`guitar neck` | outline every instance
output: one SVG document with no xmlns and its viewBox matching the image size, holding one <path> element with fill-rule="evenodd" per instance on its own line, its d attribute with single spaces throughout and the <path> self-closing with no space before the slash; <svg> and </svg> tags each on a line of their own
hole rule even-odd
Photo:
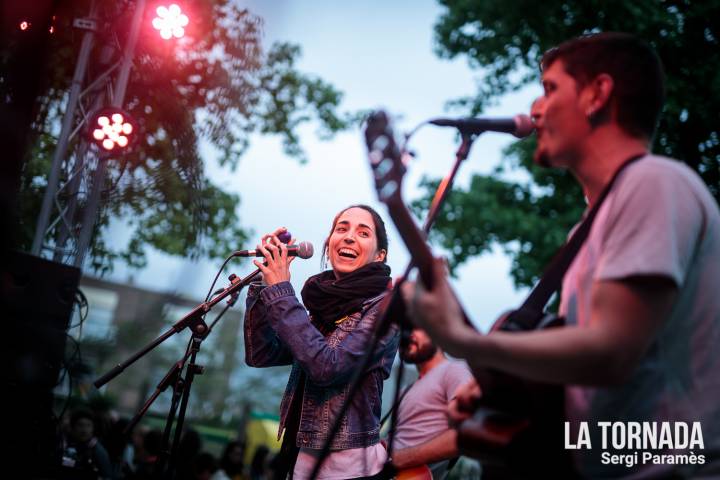
<svg viewBox="0 0 720 480">
<path fill-rule="evenodd" d="M 419 275 L 422 282 L 425 287 L 431 291 L 434 287 L 434 276 L 433 267 L 434 257 L 426 241 L 424 234 L 417 226 L 409 211 L 402 202 L 393 201 L 387 203 L 390 215 L 400 234 L 402 239 L 411 255 L 413 264 L 417 266 Z M 460 305 L 464 321 L 468 325 L 475 328 L 467 315 Z M 454 299 L 459 302 L 453 291 Z"/>
<path fill-rule="evenodd" d="M 404 204 L 396 205 L 392 202 L 388 202 L 388 207 L 391 218 L 396 227 L 400 233 L 402 239 L 411 255 L 412 262 L 418 269 L 419 274 L 423 284 L 429 289 L 434 288 L 433 262 L 434 258 L 431 251 L 426 242 L 425 235 L 417 226 L 412 216 Z"/>
</svg>

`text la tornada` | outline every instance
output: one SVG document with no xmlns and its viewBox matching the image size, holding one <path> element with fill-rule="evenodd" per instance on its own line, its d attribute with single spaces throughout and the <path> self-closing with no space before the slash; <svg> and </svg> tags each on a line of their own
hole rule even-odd
<svg viewBox="0 0 720 480">
<path fill-rule="evenodd" d="M 689 424 L 685 422 L 620 422 L 600 421 L 593 427 L 587 422 L 579 422 L 576 443 L 571 438 L 570 422 L 565 422 L 565 449 L 590 449 L 599 447 L 592 444 L 591 438 L 598 439 L 597 431 L 600 435 L 601 449 L 628 449 L 649 450 L 698 449 L 704 449 L 704 442 L 700 422 L 693 422 Z M 591 436 L 591 428 L 597 428 L 595 434 Z"/>
</svg>

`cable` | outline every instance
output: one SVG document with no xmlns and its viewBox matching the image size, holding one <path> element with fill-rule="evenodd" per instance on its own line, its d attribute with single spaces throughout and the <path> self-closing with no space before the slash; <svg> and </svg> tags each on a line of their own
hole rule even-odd
<svg viewBox="0 0 720 480">
<path fill-rule="evenodd" d="M 77 305 L 78 310 L 79 322 L 68 327 L 69 330 L 81 326 L 85 321 L 89 313 L 89 305 L 86 297 L 80 288 L 77 288 L 75 292 L 75 300 L 74 305 Z"/>
<path fill-rule="evenodd" d="M 82 362 L 82 359 L 80 345 L 74 337 L 66 333 L 66 338 L 71 340 L 73 342 L 75 349 L 69 359 L 63 359 L 64 368 L 63 372 L 55 386 L 57 386 L 64 382 L 66 375 L 68 380 L 68 391 L 61 412 L 55 417 L 62 420 L 71 402 L 73 391 L 74 379 L 71 368 L 73 364 L 77 364 Z"/>
<path fill-rule="evenodd" d="M 429 121 L 423 121 L 417 125 L 409 132 L 403 135 L 404 140 L 400 148 L 401 155 L 407 153 L 413 157 L 415 156 L 414 152 L 413 152 L 408 149 L 408 145 L 410 140 L 420 129 L 422 127 L 429 124 Z"/>
<path fill-rule="evenodd" d="M 206 294 L 205 302 L 207 302 L 213 295 L 213 289 L 220 275 L 229 261 L 233 258 L 234 258 L 234 255 L 231 255 L 227 257 L 218 271 L 211 285 L 207 295 Z"/>
</svg>

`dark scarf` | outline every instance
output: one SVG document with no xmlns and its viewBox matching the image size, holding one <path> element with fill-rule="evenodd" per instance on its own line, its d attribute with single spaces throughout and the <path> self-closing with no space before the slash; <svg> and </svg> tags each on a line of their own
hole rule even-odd
<svg viewBox="0 0 720 480">
<path fill-rule="evenodd" d="M 390 272 L 390 267 L 381 262 L 372 262 L 336 280 L 333 270 L 328 270 L 309 278 L 306 282 L 301 292 L 304 305 L 309 311 L 315 325 L 326 335 L 337 327 L 336 322 L 348 315 L 361 311 L 363 302 L 380 294 L 389 288 L 391 283 Z"/>
</svg>

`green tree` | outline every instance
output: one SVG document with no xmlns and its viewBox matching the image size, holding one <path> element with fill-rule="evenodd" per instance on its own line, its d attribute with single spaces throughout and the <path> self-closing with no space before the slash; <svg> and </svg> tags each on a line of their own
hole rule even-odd
<svg viewBox="0 0 720 480">
<path fill-rule="evenodd" d="M 438 55 L 445 58 L 466 57 L 471 67 L 483 71 L 477 94 L 451 103 L 474 116 L 505 94 L 539 80 L 538 62 L 543 52 L 569 38 L 596 31 L 622 31 L 634 33 L 650 42 L 663 60 L 667 77 L 667 100 L 653 147 L 655 152 L 683 160 L 702 176 L 716 199 L 720 198 L 720 122 L 716 119 L 720 105 L 720 73 L 716 67 L 720 61 L 720 0 L 710 0 L 702 2 L 641 0 L 632 2 L 616 0 L 551 1 L 535 2 L 530 0 L 469 2 L 462 0 L 439 0 L 446 9 L 435 25 Z M 511 274 L 517 286 L 530 286 L 538 279 L 543 267 L 564 240 L 569 229 L 579 218 L 584 206 L 581 192 L 569 174 L 536 168 L 530 159 L 535 139 L 526 139 L 510 146 L 505 152 L 506 160 L 489 176 L 474 175 L 468 190 L 458 189 L 450 195 L 432 236 L 450 252 L 450 263 L 453 268 L 475 255 L 485 252 L 493 245 L 502 245 L 513 259 Z M 415 209 L 425 210 L 437 181 L 426 180 L 427 197 L 414 202 Z M 528 173 L 528 181 L 512 181 L 507 178 L 518 178 L 518 171 Z"/>
<path fill-rule="evenodd" d="M 302 161 L 306 161 L 295 130 L 303 123 L 317 120 L 320 136 L 326 138 L 349 125 L 355 117 L 337 112 L 343 94 L 320 78 L 297 70 L 295 63 L 302 53 L 298 46 L 287 43 L 274 44 L 267 52 L 262 47 L 262 20 L 240 6 L 240 2 L 213 0 L 188 3 L 192 22 L 184 39 L 173 42 L 163 42 L 152 28 L 141 28 L 124 108 L 137 119 L 141 135 L 132 151 L 110 164 L 103 192 L 101 213 L 94 232 L 90 255 L 94 271 L 109 271 L 118 259 L 137 269 L 144 266 L 146 249 L 152 247 L 172 255 L 221 257 L 248 237 L 236 212 L 241 198 L 212 184 L 203 174 L 204 164 L 198 148 L 204 143 L 217 153 L 221 167 L 233 170 L 248 146 L 252 133 L 278 135 L 286 153 Z M 53 53 L 34 126 L 36 139 L 21 178 L 19 247 L 29 249 L 47 180 L 52 155 L 82 35 L 71 26 L 73 18 L 87 16 L 90 2 L 60 2 L 50 48 Z M 116 0 L 100 3 L 96 48 L 92 55 L 87 81 L 91 81 L 120 58 L 136 2 Z M 127 245 L 113 249 L 106 240 L 108 228 L 115 222 L 121 222 L 131 233 Z M 7 60 L 7 49 L 1 58 Z"/>
</svg>

